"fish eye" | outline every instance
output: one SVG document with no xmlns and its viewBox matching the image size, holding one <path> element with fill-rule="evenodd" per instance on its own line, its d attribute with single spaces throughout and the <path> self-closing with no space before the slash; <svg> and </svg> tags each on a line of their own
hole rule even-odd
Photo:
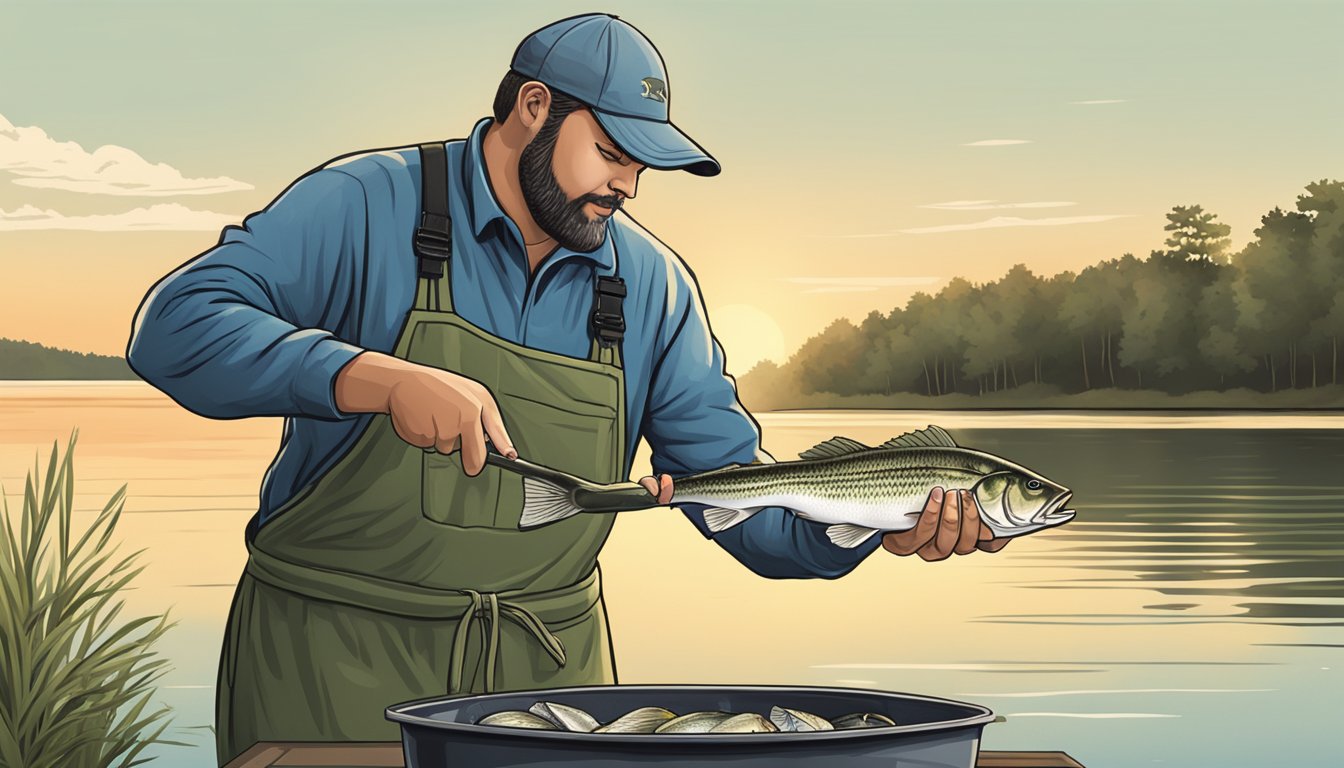
<svg viewBox="0 0 1344 768">
<path fill-rule="evenodd" d="M 1035 490 L 1039 490 L 1042 488 L 1042 484 L 1038 481 L 1034 479 L 1029 479 L 1026 484 L 1027 489 L 1035 491 Z"/>
</svg>

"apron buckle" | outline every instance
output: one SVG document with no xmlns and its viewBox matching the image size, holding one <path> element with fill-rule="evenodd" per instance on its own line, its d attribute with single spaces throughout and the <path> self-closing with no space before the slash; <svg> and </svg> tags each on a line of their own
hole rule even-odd
<svg viewBox="0 0 1344 768">
<path fill-rule="evenodd" d="M 413 240 L 414 249 L 419 259 L 419 277 L 437 279 L 443 276 L 445 263 L 451 259 L 452 253 L 451 231 L 447 228 L 444 217 L 427 212 L 422 215 L 422 225 L 416 229 Z"/>
<path fill-rule="evenodd" d="M 623 299 L 628 294 L 623 280 L 617 276 L 598 276 L 595 287 L 595 305 L 591 318 L 592 329 L 600 345 L 611 347 L 622 341 L 626 326 L 623 314 Z"/>
</svg>

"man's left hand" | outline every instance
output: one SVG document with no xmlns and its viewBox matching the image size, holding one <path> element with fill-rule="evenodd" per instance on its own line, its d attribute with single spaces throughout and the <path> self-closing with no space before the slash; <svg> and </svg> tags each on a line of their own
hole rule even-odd
<svg viewBox="0 0 1344 768">
<path fill-rule="evenodd" d="M 644 477 L 639 482 L 650 494 L 656 497 L 660 505 L 667 505 L 671 500 L 673 493 L 673 480 L 671 476 L 667 474 L 663 474 L 657 479 L 651 476 Z"/>
<path fill-rule="evenodd" d="M 930 495 L 915 527 L 907 531 L 884 534 L 882 547 L 899 556 L 917 555 L 929 562 L 946 559 L 953 553 L 964 555 L 977 551 L 996 552 L 1008 544 L 1011 538 L 995 538 L 991 529 L 980 520 L 977 505 L 969 491 L 953 490 L 944 493 L 942 488 L 934 488 Z"/>
</svg>

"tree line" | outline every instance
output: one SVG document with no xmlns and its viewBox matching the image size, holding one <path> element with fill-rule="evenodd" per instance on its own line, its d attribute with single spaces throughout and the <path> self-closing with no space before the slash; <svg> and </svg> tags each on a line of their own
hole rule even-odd
<svg viewBox="0 0 1344 768">
<path fill-rule="evenodd" d="M 1344 183 L 1324 180 L 1308 184 L 1291 211 L 1276 207 L 1262 217 L 1254 239 L 1237 253 L 1230 253 L 1230 228 L 1200 206 L 1175 206 L 1167 215 L 1165 247 L 1140 260 L 1130 253 L 1074 272 L 1045 277 L 1018 263 L 997 280 L 979 285 L 957 277 L 933 295 L 921 292 L 886 314 L 874 311 L 858 325 L 841 318 L 807 341 L 782 367 L 766 361 L 746 375 L 763 382 L 786 374 L 804 393 L 869 394 L 981 395 L 1038 383 L 1068 394 L 1104 388 L 1145 389 L 1170 393 L 1247 388 L 1265 392 L 1339 384 L 1339 345 L 1344 333 Z"/>
<path fill-rule="evenodd" d="M 32 342 L 0 338 L 0 380 L 82 380 L 105 379 L 138 379 L 123 357 L 100 355 L 53 348 Z"/>
</svg>

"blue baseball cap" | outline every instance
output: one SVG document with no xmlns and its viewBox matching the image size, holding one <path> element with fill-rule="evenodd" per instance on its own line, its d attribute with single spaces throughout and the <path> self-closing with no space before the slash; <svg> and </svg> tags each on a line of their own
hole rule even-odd
<svg viewBox="0 0 1344 768">
<path fill-rule="evenodd" d="M 537 30 L 522 41 L 515 52 L 510 68 L 519 74 L 541 82 L 586 104 L 606 133 L 627 153 L 648 167 L 664 170 L 683 169 L 700 176 L 713 176 L 721 171 L 718 162 L 670 121 L 670 99 L 667 73 L 661 57 L 652 43 L 634 27 L 610 14 L 587 14 L 564 19 Z"/>
</svg>

